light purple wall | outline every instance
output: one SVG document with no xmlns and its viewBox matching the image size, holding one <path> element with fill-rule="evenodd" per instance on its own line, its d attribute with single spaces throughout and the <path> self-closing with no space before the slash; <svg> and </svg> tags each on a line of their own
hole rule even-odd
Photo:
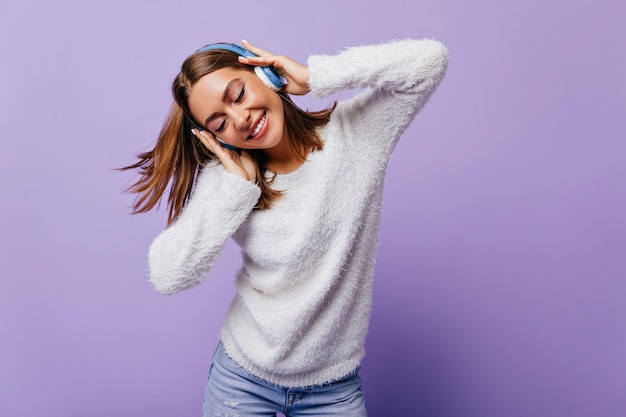
<svg viewBox="0 0 626 417">
<path fill-rule="evenodd" d="M 199 416 L 204 380 L 232 290 L 231 276 L 238 263 L 238 251 L 231 243 L 204 285 L 168 298 L 154 292 L 147 282 L 146 251 L 150 241 L 164 227 L 164 212 L 129 216 L 131 197 L 120 192 L 133 176 L 111 170 L 134 160 L 132 154 L 147 149 L 157 133 L 170 101 L 168 86 L 183 58 L 205 42 L 246 40 L 304 62 L 309 53 L 333 53 L 346 46 L 407 37 L 437 37 L 448 45 L 451 55 L 448 77 L 397 147 L 388 174 L 371 328 L 362 375 L 371 416 L 487 417 L 626 416 L 626 75 L 624 7 L 612 0 L 588 1 L 378 1 L 256 2 L 156 1 L 2 0 L 0 16 L 0 417 Z M 326 104 L 307 100 L 301 102 L 316 108 Z"/>
</svg>

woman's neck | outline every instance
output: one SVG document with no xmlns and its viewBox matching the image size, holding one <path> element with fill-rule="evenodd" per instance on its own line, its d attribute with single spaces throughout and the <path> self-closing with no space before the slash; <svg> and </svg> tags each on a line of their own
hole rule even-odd
<svg viewBox="0 0 626 417">
<path fill-rule="evenodd" d="M 287 174 L 295 171 L 304 163 L 305 159 L 301 158 L 293 149 L 290 145 L 290 140 L 286 134 L 275 147 L 263 150 L 266 157 L 266 168 L 278 174 Z"/>
</svg>

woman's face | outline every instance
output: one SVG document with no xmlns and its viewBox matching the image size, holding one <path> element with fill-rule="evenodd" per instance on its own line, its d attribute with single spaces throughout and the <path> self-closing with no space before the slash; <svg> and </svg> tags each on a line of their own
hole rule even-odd
<svg viewBox="0 0 626 417">
<path fill-rule="evenodd" d="M 275 146 L 282 140 L 284 129 L 284 117 L 282 100 L 279 95 L 264 85 L 254 72 L 229 67 L 218 70 L 202 77 L 192 88 L 188 103 L 190 111 L 196 122 L 212 133 L 221 141 L 236 147 L 244 149 L 267 149 Z"/>
</svg>

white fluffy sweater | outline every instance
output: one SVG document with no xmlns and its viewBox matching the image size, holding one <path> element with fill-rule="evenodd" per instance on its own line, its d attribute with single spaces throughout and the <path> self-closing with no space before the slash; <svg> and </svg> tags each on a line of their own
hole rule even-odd
<svg viewBox="0 0 626 417">
<path fill-rule="evenodd" d="M 372 285 L 385 169 L 394 145 L 413 117 L 425 103 L 444 75 L 447 64 L 447 50 L 440 42 L 426 39 L 396 41 L 384 44 L 350 48 L 335 56 L 311 56 L 308 60 L 310 89 L 315 96 L 321 97 L 347 89 L 365 89 L 353 98 L 338 104 L 329 122 L 320 132 L 325 149 L 310 154 L 307 161 L 295 172 L 276 177 L 272 187 L 285 191 L 284 196 L 267 211 L 253 211 L 261 190 L 254 184 L 226 171 L 219 165 L 205 168 L 199 177 L 193 194 L 177 220 L 154 240 L 149 252 L 151 280 L 158 291 L 169 294 L 202 282 L 219 254 L 226 240 L 232 236 L 242 250 L 243 264 L 236 277 L 236 293 L 220 335 L 227 353 L 247 371 L 270 382 L 289 387 L 319 384 L 340 378 L 356 368 L 363 357 L 372 297 Z"/>
</svg>

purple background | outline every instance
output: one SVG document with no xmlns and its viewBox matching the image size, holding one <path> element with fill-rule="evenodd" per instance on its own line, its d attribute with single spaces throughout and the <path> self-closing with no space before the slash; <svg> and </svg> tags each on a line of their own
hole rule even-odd
<svg viewBox="0 0 626 417">
<path fill-rule="evenodd" d="M 184 57 L 207 42 L 246 40 L 304 62 L 310 53 L 334 53 L 346 46 L 407 37 L 435 37 L 447 43 L 451 54 L 448 76 L 396 149 L 388 173 L 370 334 L 362 373 L 370 415 L 494 417 L 539 416 L 626 416 L 626 75 L 624 8 L 616 1 L 539 0 L 454 2 L 445 0 L 266 2 L 5 0 L 0 5 L 0 417 L 199 416 L 205 378 L 233 287 L 231 278 L 239 263 L 237 247 L 230 243 L 204 285 L 168 298 L 153 291 L 147 281 L 146 248 L 165 224 L 165 211 L 130 217 L 132 197 L 121 192 L 134 176 L 111 169 L 133 161 L 133 153 L 149 149 L 170 104 L 169 85 Z M 328 103 L 305 98 L 299 103 L 317 109 Z"/>
</svg>

